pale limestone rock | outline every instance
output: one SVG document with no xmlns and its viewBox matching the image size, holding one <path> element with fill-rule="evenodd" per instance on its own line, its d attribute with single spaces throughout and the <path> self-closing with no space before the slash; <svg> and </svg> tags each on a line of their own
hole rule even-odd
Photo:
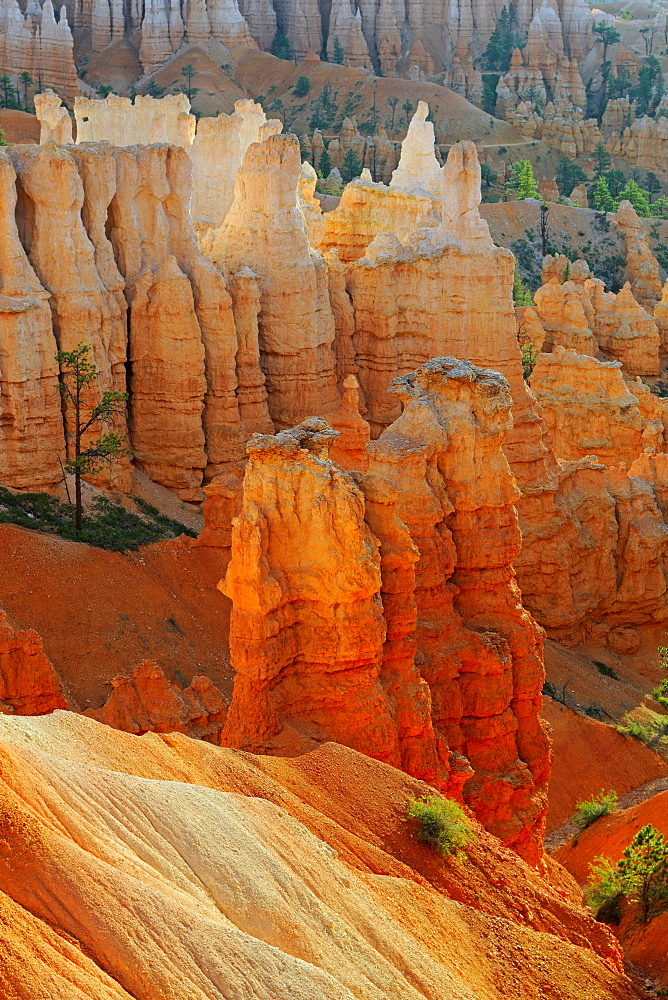
<svg viewBox="0 0 668 1000">
<path fill-rule="evenodd" d="M 193 164 L 193 194 L 191 202 L 191 213 L 197 229 L 202 232 L 219 227 L 223 222 L 233 201 L 235 180 L 247 149 L 252 143 L 261 141 L 269 135 L 279 133 L 282 125 L 276 121 L 267 122 L 262 106 L 249 100 L 235 102 L 234 114 L 200 119 L 192 144 L 189 149 Z"/>
<path fill-rule="evenodd" d="M 129 98 L 110 95 L 104 99 L 77 98 L 73 104 L 76 123 L 76 142 L 108 142 L 115 146 L 128 146 L 166 142 L 189 149 L 194 140 L 196 120 L 190 113 L 190 102 L 185 94 L 175 94 L 159 98 L 137 95 L 133 104 Z"/>
<path fill-rule="evenodd" d="M 208 0 L 207 5 L 211 35 L 228 47 L 240 47 L 257 48 L 257 44 L 252 36 L 247 23 L 239 9 L 238 0 Z"/>
<path fill-rule="evenodd" d="M 298 184 L 298 206 L 304 218 L 310 245 L 315 248 L 319 247 L 323 240 L 326 225 L 319 202 L 315 197 L 315 191 L 317 180 L 317 173 L 308 161 L 303 161 Z"/>
<path fill-rule="evenodd" d="M 401 147 L 401 156 L 398 167 L 393 173 L 389 186 L 410 194 L 426 194 L 434 198 L 440 198 L 442 194 L 443 179 L 442 172 L 434 153 L 434 128 L 432 123 L 426 120 L 429 110 L 428 104 L 420 100 Z"/>
<path fill-rule="evenodd" d="M 143 19 L 141 25 L 141 40 L 139 48 L 139 58 L 142 64 L 145 75 L 150 75 L 163 65 L 172 55 L 172 46 L 170 41 L 168 17 L 162 0 L 146 0 Z"/>
<path fill-rule="evenodd" d="M 331 61 L 333 55 L 335 38 L 339 39 L 349 65 L 368 69 L 372 68 L 368 47 L 362 28 L 362 19 L 360 10 L 354 11 L 351 4 L 351 0 L 333 0 L 331 8 L 327 49 L 327 53 Z"/>
<path fill-rule="evenodd" d="M 35 95 L 34 100 L 37 118 L 40 122 L 40 143 L 53 142 L 64 145 L 73 143 L 72 121 L 66 108 L 62 106 L 61 98 L 52 90 L 48 89 L 43 92 Z"/>
</svg>

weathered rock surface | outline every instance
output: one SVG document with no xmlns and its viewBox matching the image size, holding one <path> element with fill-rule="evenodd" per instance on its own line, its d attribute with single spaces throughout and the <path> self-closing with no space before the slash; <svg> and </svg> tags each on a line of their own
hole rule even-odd
<svg viewBox="0 0 668 1000">
<path fill-rule="evenodd" d="M 629 465 L 647 448 L 662 452 L 665 448 L 663 414 L 664 404 L 647 390 L 648 402 L 653 401 L 656 408 L 649 420 L 643 413 L 637 398 L 623 379 L 620 362 L 603 362 L 556 346 L 554 353 L 540 354 L 531 377 L 531 386 L 548 426 L 556 457 L 565 461 L 575 461 L 594 454 L 602 464 L 615 465 L 622 461 Z"/>
<path fill-rule="evenodd" d="M 290 426 L 312 413 L 324 415 L 338 408 L 340 401 L 336 388 L 334 355 L 332 350 L 335 328 L 328 292 L 327 264 L 320 254 L 310 248 L 304 220 L 297 204 L 297 185 L 301 170 L 299 143 L 295 136 L 272 135 L 263 142 L 249 145 L 237 176 L 234 201 L 221 228 L 213 233 L 203 250 L 219 265 L 232 274 L 247 265 L 259 277 L 260 309 L 258 321 L 261 362 L 266 376 L 270 416 L 278 428 Z"/>
<path fill-rule="evenodd" d="M 166 733 L 181 732 L 193 737 L 206 739 L 210 742 L 217 742 L 225 719 L 227 705 L 220 692 L 209 678 L 203 675 L 194 677 L 189 686 L 182 688 L 169 682 L 156 661 L 148 660 L 137 665 L 131 677 L 120 675 L 111 680 L 112 692 L 102 708 L 86 710 L 85 714 L 113 728 L 139 735 L 149 731 Z"/>
<path fill-rule="evenodd" d="M 55 710 L 68 707 L 60 681 L 51 663 L 44 652 L 41 639 L 34 630 L 15 630 L 7 623 L 5 613 L 0 610 L 0 714 L 12 714 L 26 716 L 47 714 Z"/>
<path fill-rule="evenodd" d="M 0 151 L 0 323 L 2 330 L 0 341 L 0 482 L 15 488 L 51 487 L 62 478 L 59 458 L 63 460 L 65 452 L 56 357 L 57 345 L 53 332 L 48 293 L 37 278 L 20 241 L 16 221 L 16 177 L 11 159 Z"/>
<path fill-rule="evenodd" d="M 270 744 L 286 725 L 322 739 L 336 739 L 438 784 L 469 802 L 485 825 L 532 862 L 539 858 L 549 752 L 536 715 L 542 674 L 540 631 L 522 607 L 511 566 L 521 544 L 513 503 L 518 494 L 500 445 L 509 423 L 510 394 L 503 377 L 448 358 L 435 360 L 390 386 L 405 406 L 403 415 L 368 450 L 369 477 L 348 478 L 326 458 L 334 434 L 324 421 L 308 421 L 273 438 L 259 437 L 250 441 L 242 511 L 233 528 L 232 557 L 223 589 L 233 604 L 230 635 L 231 658 L 237 674 L 223 742 L 250 748 Z M 512 773 L 513 793 L 499 775 Z M 343 448 L 349 462 L 355 450 Z M 497 553 L 491 562 L 482 552 Z"/>
<path fill-rule="evenodd" d="M 408 799 L 423 794 L 425 786 L 398 771 L 337 745 L 314 747 L 290 760 L 245 755 L 173 734 L 136 737 L 101 726 L 90 719 L 61 712 L 44 719 L 1 719 L 3 780 L 1 788 L 5 849 L 0 858 L 0 884 L 4 955 L 0 983 L 7 996 L 18 990 L 29 1000 L 48 994 L 52 1000 L 150 1000 L 158 990 L 201 1000 L 222 1000 L 242 984 L 261 1000 L 269 1000 L 287 989 L 300 1000 L 319 995 L 325 1000 L 373 1000 L 385 993 L 400 1000 L 459 993 L 494 1000 L 500 980 L 527 996 L 555 990 L 566 1000 L 580 1000 L 589 990 L 602 1000 L 632 1000 L 639 995 L 622 972 L 620 950 L 611 933 L 567 897 L 572 885 L 561 870 L 551 864 L 558 891 L 475 824 L 476 838 L 459 865 L 443 865 L 426 846 L 416 843 L 402 813 Z"/>
</svg>

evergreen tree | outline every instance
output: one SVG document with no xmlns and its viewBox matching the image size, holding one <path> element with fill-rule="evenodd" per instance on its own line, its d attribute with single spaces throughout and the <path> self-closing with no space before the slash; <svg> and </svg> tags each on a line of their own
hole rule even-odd
<svg viewBox="0 0 668 1000">
<path fill-rule="evenodd" d="M 333 62 L 340 65 L 343 65 L 345 61 L 345 55 L 343 47 L 338 36 L 335 36 L 333 43 Z"/>
<path fill-rule="evenodd" d="M 650 113 L 656 108 L 664 92 L 664 86 L 661 65 L 655 56 L 649 56 L 643 60 L 644 64 L 639 71 L 637 86 L 631 91 L 636 103 L 636 112 L 637 118 Z"/>
<path fill-rule="evenodd" d="M 113 86 L 106 84 L 99 84 L 96 88 L 95 92 L 98 97 L 102 99 L 106 99 L 109 95 L 114 93 Z"/>
<path fill-rule="evenodd" d="M 595 208 L 600 212 L 612 212 L 615 208 L 615 203 L 606 180 L 604 176 L 600 176 L 597 181 L 594 189 L 593 198 Z"/>
<path fill-rule="evenodd" d="M 653 825 L 646 825 L 636 834 L 631 843 L 624 851 L 622 857 L 617 866 L 623 892 L 625 896 L 640 906 L 642 923 L 646 924 L 651 918 L 668 909 L 668 843 Z"/>
<path fill-rule="evenodd" d="M 299 75 L 293 91 L 294 95 L 299 98 L 306 96 L 310 91 L 311 87 L 311 83 L 308 77 L 304 75 Z"/>
<path fill-rule="evenodd" d="M 610 153 L 606 149 L 601 141 L 596 147 L 593 154 L 593 157 L 595 165 L 595 174 L 597 179 L 607 170 L 610 168 L 612 160 Z"/>
<path fill-rule="evenodd" d="M 320 177 L 327 178 L 332 170 L 332 163 L 327 148 L 325 147 L 320 155 L 317 171 Z"/>
<path fill-rule="evenodd" d="M 150 80 L 146 87 L 146 91 L 147 95 L 154 98 L 158 98 L 162 96 L 165 91 L 165 87 L 160 87 L 154 80 Z"/>
<path fill-rule="evenodd" d="M 8 74 L 2 74 L 0 77 L 0 107 L 10 109 L 17 109 L 19 105 L 19 96 L 17 90 Z"/>
<path fill-rule="evenodd" d="M 30 87 L 34 85 L 35 81 L 27 70 L 20 73 L 20 79 L 23 90 L 23 103 L 25 111 L 33 111 L 33 108 L 29 104 L 28 92 Z"/>
<path fill-rule="evenodd" d="M 492 33 L 482 58 L 486 69 L 505 73 L 509 70 L 513 49 L 518 48 L 523 48 L 526 43 L 526 39 L 523 33 L 514 30 L 515 20 L 515 11 L 513 3 L 503 7 L 497 24 Z"/>
<path fill-rule="evenodd" d="M 272 54 L 278 58 L 286 60 L 293 60 L 293 51 L 288 37 L 279 29 L 277 29 L 271 47 Z"/>
<path fill-rule="evenodd" d="M 651 217 L 651 212 L 649 198 L 648 194 L 638 185 L 636 181 L 629 179 L 625 187 L 621 192 L 616 202 L 618 206 L 621 201 L 628 200 L 633 206 L 639 217 Z"/>
<path fill-rule="evenodd" d="M 186 82 L 179 90 L 186 95 L 191 103 L 196 95 L 199 91 L 199 88 L 193 86 L 192 81 L 196 73 L 195 67 L 189 63 L 182 67 L 181 71 L 181 75 L 185 78 Z"/>
<path fill-rule="evenodd" d="M 562 156 L 557 166 L 555 173 L 555 177 L 558 188 L 561 195 L 568 197 L 576 186 L 585 182 L 587 178 L 585 173 L 581 167 L 567 156 Z"/>
<path fill-rule="evenodd" d="M 115 390 L 103 391 L 98 403 L 88 410 L 86 406 L 86 401 L 99 377 L 98 369 L 89 358 L 91 347 L 83 342 L 70 352 L 58 351 L 56 357 L 60 370 L 58 385 L 67 417 L 66 426 L 72 428 L 67 433 L 73 455 L 65 464 L 64 470 L 75 477 L 75 526 L 78 533 L 82 529 L 82 477 L 98 472 L 115 458 L 129 452 L 124 440 L 116 431 L 108 431 L 95 441 L 86 446 L 83 441 L 88 431 L 97 425 L 110 425 L 115 414 L 123 414 L 128 394 Z"/>
<path fill-rule="evenodd" d="M 341 169 L 341 174 L 344 185 L 348 183 L 354 178 L 360 176 L 362 167 L 358 156 L 351 146 L 347 151 L 344 158 Z"/>
<path fill-rule="evenodd" d="M 662 185 L 656 174 L 651 171 L 647 171 L 645 188 L 649 195 L 650 204 L 652 199 L 652 194 L 658 193 L 661 189 Z"/>
<path fill-rule="evenodd" d="M 668 197 L 662 195 L 661 197 L 657 198 L 651 207 L 652 216 L 659 218 L 668 218 Z"/>
<path fill-rule="evenodd" d="M 512 165 L 512 173 L 511 178 L 506 185 L 507 189 L 516 192 L 518 199 L 539 198 L 538 188 L 533 173 L 533 169 L 530 160 L 520 160 Z"/>
<path fill-rule="evenodd" d="M 613 198 L 617 198 L 624 187 L 626 183 L 626 178 L 622 170 L 617 169 L 613 169 L 608 171 L 603 175 Z"/>
<path fill-rule="evenodd" d="M 480 167 L 481 171 L 481 179 L 487 189 L 498 181 L 498 174 L 494 172 L 491 166 L 486 163 L 482 163 Z"/>
</svg>

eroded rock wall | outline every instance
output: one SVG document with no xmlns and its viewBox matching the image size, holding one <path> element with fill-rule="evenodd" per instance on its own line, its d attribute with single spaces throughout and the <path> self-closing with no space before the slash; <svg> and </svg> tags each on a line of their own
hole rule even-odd
<svg viewBox="0 0 668 1000">
<path fill-rule="evenodd" d="M 531 861 L 540 855 L 549 751 L 537 715 L 543 678 L 541 631 L 523 608 L 511 565 L 521 545 L 514 506 L 518 493 L 500 444 L 510 425 L 511 394 L 503 376 L 451 358 L 431 360 L 415 373 L 394 380 L 389 388 L 403 403 L 404 413 L 368 449 L 368 473 L 345 474 L 327 458 L 334 434 L 323 420 L 310 420 L 275 437 L 256 437 L 249 445 L 242 512 L 234 522 L 231 561 L 223 587 L 233 603 L 230 637 L 231 658 L 237 674 L 223 741 L 249 749 L 275 746 L 286 726 L 318 739 L 336 739 L 433 782 L 471 805 L 486 826 Z"/>
</svg>

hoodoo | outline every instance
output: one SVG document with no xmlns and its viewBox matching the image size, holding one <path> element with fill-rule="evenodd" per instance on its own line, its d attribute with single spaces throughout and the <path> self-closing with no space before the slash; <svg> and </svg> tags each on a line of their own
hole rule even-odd
<svg viewBox="0 0 668 1000">
<path fill-rule="evenodd" d="M 668 987 L 668 967 L 655 944 L 666 913 L 666 658 L 668 551 L 667 256 L 641 188 L 606 150 L 632 148 L 627 98 L 586 122 L 578 102 L 600 101 L 614 79 L 635 88 L 614 17 L 576 3 L 493 9 L 306 2 L 87 3 L 60 14 L 31 0 L 25 10 L 0 3 L 8 67 L 39 66 L 38 125 L 0 152 L 0 911 L 6 932 L 0 995 L 25 1000 L 305 998 L 336 1000 L 544 997 L 646 1000 Z M 80 67 L 81 94 L 68 91 L 69 63 L 37 46 L 50 32 Z M 653 845 L 646 899 L 632 870 L 643 844 Z M 563 161 L 570 146 L 596 159 L 594 178 Z M 658 109 L 661 93 L 636 90 L 634 111 Z M 27 129 L 23 110 L 5 107 L 0 126 Z M 650 41 L 637 81 L 656 79 Z M 504 199 L 492 158 L 517 150 L 504 164 Z M 580 226 L 589 250 L 566 241 Z M 403 107 L 391 74 L 403 74 Z"/>
</svg>

